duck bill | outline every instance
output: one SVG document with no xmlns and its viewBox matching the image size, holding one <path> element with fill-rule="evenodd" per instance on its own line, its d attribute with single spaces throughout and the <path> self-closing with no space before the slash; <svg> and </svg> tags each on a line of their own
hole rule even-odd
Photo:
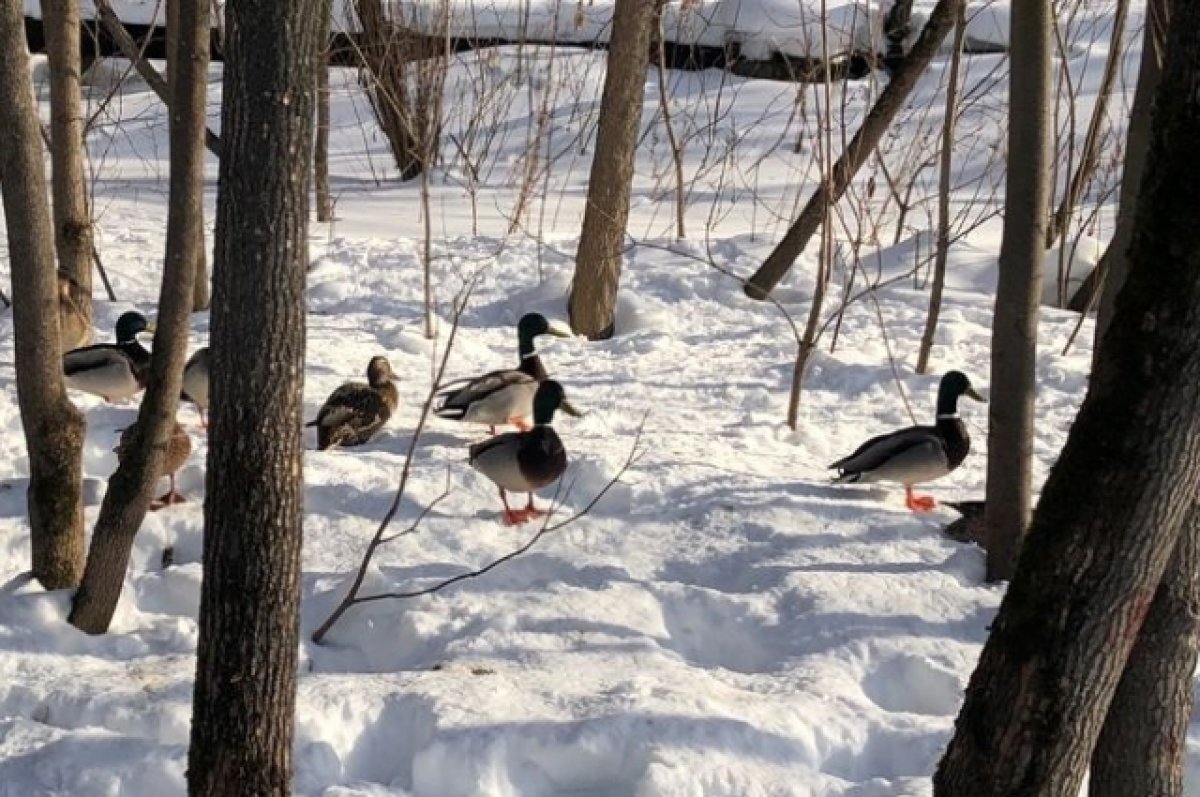
<svg viewBox="0 0 1200 797">
<path fill-rule="evenodd" d="M 570 327 L 557 321 L 549 321 L 547 330 L 548 334 L 562 338 L 573 338 L 574 334 Z"/>
<path fill-rule="evenodd" d="M 560 409 L 567 414 L 575 418 L 583 417 L 583 413 L 568 401 L 564 399 L 560 404 Z"/>
<path fill-rule="evenodd" d="M 979 402 L 987 403 L 987 400 L 971 387 L 968 387 L 965 392 L 965 395 Z"/>
</svg>

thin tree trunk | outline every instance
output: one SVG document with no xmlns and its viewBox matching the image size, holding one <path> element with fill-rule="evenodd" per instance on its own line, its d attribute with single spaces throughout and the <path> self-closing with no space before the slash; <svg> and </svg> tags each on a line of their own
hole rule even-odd
<svg viewBox="0 0 1200 797">
<path fill-rule="evenodd" d="M 102 25 L 124 57 L 131 61 L 135 69 L 163 104 L 169 106 L 169 91 L 166 80 L 142 54 L 138 46 L 113 10 L 109 0 L 95 0 L 98 17 Z M 205 127 L 204 134 L 206 148 L 218 159 L 221 155 L 221 140 L 211 129 Z"/>
<path fill-rule="evenodd" d="M 615 331 L 615 309 L 636 155 L 638 133 L 643 107 L 656 0 L 616 0 L 594 153 L 574 277 L 568 301 L 568 313 L 573 330 L 591 340 L 610 338 Z"/>
<path fill-rule="evenodd" d="M 1064 234 L 1071 216 L 1095 172 L 1099 158 L 1102 130 L 1107 121 L 1107 111 L 1117 76 L 1124 59 L 1124 35 L 1130 0 L 1117 0 L 1113 20 L 1113 30 L 1110 38 L 1109 53 L 1080 155 L 1078 165 L 1068 184 L 1059 206 L 1047 225 L 1045 243 L 1047 250 Z"/>
<path fill-rule="evenodd" d="M 877 147 L 888 127 L 905 102 L 954 24 L 954 20 L 965 5 L 964 0 L 938 0 L 917 42 L 899 67 L 834 166 L 832 182 L 822 181 L 784 237 L 744 286 L 745 295 L 757 299 L 765 298 L 788 272 L 821 224 L 825 208 L 838 202 L 858 170 Z"/>
<path fill-rule="evenodd" d="M 329 13 L 325 13 L 326 22 L 319 40 L 316 70 L 317 112 L 314 153 L 314 174 L 316 214 L 318 222 L 331 222 L 333 217 L 333 207 L 329 179 L 329 139 L 331 120 L 329 77 Z"/>
<path fill-rule="evenodd" d="M 1130 795 L 1177 797 L 1183 794 L 1184 753 L 1193 700 L 1193 680 L 1200 640 L 1200 505 L 1193 506 L 1123 671 L 1091 759 L 1089 797 L 1126 797 Z"/>
<path fill-rule="evenodd" d="M 412 44 L 412 37 L 388 20 L 382 0 L 353 0 L 353 6 L 362 29 L 360 57 L 368 79 L 367 92 L 381 129 L 387 139 L 402 180 L 415 179 L 423 167 L 424 144 L 418 135 L 421 128 L 410 95 L 409 62 L 417 60 L 421 54 Z"/>
<path fill-rule="evenodd" d="M 78 3 L 73 0 L 43 0 L 43 22 L 50 73 L 53 215 L 58 266 L 76 280 L 82 290 L 76 302 L 90 325 L 92 318 L 92 225 L 87 201 L 84 151 L 85 137 L 81 90 L 80 16 Z"/>
<path fill-rule="evenodd" d="M 211 445 L 208 456 L 204 563 L 192 728 L 187 775 L 190 795 L 287 795 L 291 793 L 292 745 L 298 641 L 303 492 L 302 400 L 305 345 L 305 282 L 308 247 L 307 206 L 316 96 L 315 77 L 322 0 L 297 0 L 288 4 L 230 0 L 227 6 L 227 51 L 223 121 L 227 153 L 221 164 L 211 341 L 213 355 Z"/>
<path fill-rule="evenodd" d="M 965 35 L 965 9 L 960 7 L 956 20 L 952 55 L 949 67 L 950 72 L 947 84 L 947 95 L 943 121 L 941 150 L 939 162 L 938 218 L 933 280 L 926 322 L 919 348 L 916 371 L 921 374 L 927 373 L 934 339 L 937 329 L 943 295 L 950 237 L 950 197 L 960 64 Z"/>
<path fill-rule="evenodd" d="M 19 406 L 29 460 L 30 479 L 27 497 L 31 535 L 33 575 L 47 590 L 76 586 L 82 573 L 84 546 L 82 489 L 82 447 L 86 427 L 83 417 L 67 398 L 61 370 L 56 269 L 39 123 L 25 40 L 23 6 L 19 0 L 0 0 L 0 180 L 12 280 L 20 288 L 14 296 L 15 365 Z"/>
<path fill-rule="evenodd" d="M 203 149 L 195 145 L 205 124 L 209 0 L 179 0 L 177 9 L 179 29 L 175 76 L 178 89 L 172 96 L 169 130 L 170 144 L 170 176 L 166 252 L 149 381 L 129 451 L 110 480 L 93 534 L 83 581 L 75 597 L 69 621 L 87 633 L 104 633 L 110 624 L 123 585 L 133 541 L 149 507 L 172 430 L 182 384 L 194 287 L 197 229 L 202 226 Z"/>
<path fill-rule="evenodd" d="M 1001 246 L 993 326 L 989 412 L 985 531 L 988 540 L 987 574 L 988 580 L 1012 579 L 1032 505 L 1032 467 L 1037 329 L 1047 205 L 1050 193 L 1050 38 L 1053 11 L 1045 0 L 1015 0 L 1011 17 L 1010 100 L 1006 196 L 1013 199 L 1007 203 Z"/>
<path fill-rule="evenodd" d="M 1103 275 L 1103 286 L 1097 313 L 1093 359 L 1097 358 L 1105 335 L 1110 326 L 1115 298 L 1127 278 L 1129 266 L 1128 248 L 1132 240 L 1134 217 L 1149 145 L 1155 98 L 1161 78 L 1163 60 L 1171 16 L 1172 0 L 1148 0 L 1142 53 L 1124 151 L 1125 156 L 1116 227 L 1111 241 L 1095 271 Z"/>
<path fill-rule="evenodd" d="M 904 62 L 904 44 L 911 32 L 912 0 L 894 0 L 892 6 L 885 17 L 883 31 L 885 42 L 885 55 L 883 61 L 886 68 L 889 72 L 895 72 Z"/>
<path fill-rule="evenodd" d="M 1169 43 L 1147 167 L 1137 211 L 1128 282 L 1116 300 L 1113 323 L 1123 334 L 1108 337 L 1092 377 L 1091 386 L 1059 459 L 1047 480 L 1017 572 L 1004 598 L 970 685 L 951 742 L 934 779 L 935 795 L 1054 797 L 1076 794 L 1126 662 L 1200 488 L 1200 230 L 1193 211 L 1200 203 L 1200 103 L 1194 102 L 1194 88 L 1200 81 L 1200 3 L 1178 3 Z"/>
</svg>

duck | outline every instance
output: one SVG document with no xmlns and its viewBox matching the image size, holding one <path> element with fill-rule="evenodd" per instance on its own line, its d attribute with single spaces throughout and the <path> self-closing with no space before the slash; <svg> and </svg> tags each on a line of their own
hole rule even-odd
<svg viewBox="0 0 1200 797">
<path fill-rule="evenodd" d="M 150 511 L 156 511 L 170 505 L 186 502 L 186 497 L 176 491 L 176 473 L 185 463 L 192 451 L 191 440 L 182 426 L 176 420 L 172 426 L 164 458 L 157 478 L 168 477 L 171 484 L 167 493 L 153 500 L 150 506 Z M 123 429 L 118 444 L 113 450 L 117 455 L 119 461 L 123 462 L 130 455 L 135 424 Z"/>
<path fill-rule="evenodd" d="M 524 419 L 532 414 L 534 398 L 540 384 L 549 377 L 534 344 L 535 338 L 546 333 L 559 337 L 571 337 L 570 331 L 550 323 L 541 313 L 528 313 L 521 317 L 517 326 L 518 335 L 519 363 L 517 368 L 493 371 L 479 376 L 455 381 L 439 389 L 433 413 L 439 417 L 463 422 L 488 424 L 490 434 L 495 434 L 496 426 L 510 424 L 522 431 L 528 431 L 531 427 Z M 568 414 L 577 417 L 581 414 L 567 401 L 560 408 Z"/>
<path fill-rule="evenodd" d="M 141 332 L 153 332 L 154 328 L 141 313 L 130 311 L 120 316 L 116 325 L 116 344 L 98 344 L 74 349 L 63 355 L 63 366 L 66 385 L 77 390 L 97 395 L 110 402 L 127 400 L 145 388 L 148 377 L 151 355 L 136 338 Z"/>
<path fill-rule="evenodd" d="M 504 508 L 503 521 L 506 526 L 518 525 L 545 514 L 544 510 L 535 507 L 533 492 L 558 480 L 567 468 L 568 460 L 564 445 L 552 426 L 554 413 L 566 403 L 565 391 L 557 381 L 548 378 L 539 385 L 533 400 L 533 425 L 530 429 L 504 433 L 469 446 L 469 465 L 498 486 Z M 507 498 L 507 492 L 528 492 L 528 504 L 522 509 L 510 508 Z"/>
<path fill-rule="evenodd" d="M 196 406 L 202 428 L 207 429 L 207 424 L 209 373 L 209 347 L 201 347 L 188 360 L 184 367 L 181 399 L 191 402 Z"/>
<path fill-rule="evenodd" d="M 839 471 L 834 484 L 885 482 L 904 484 L 906 507 L 915 512 L 931 511 L 937 504 L 932 496 L 918 496 L 913 493 L 913 486 L 943 477 L 960 466 L 970 451 L 970 439 L 965 426 L 958 414 L 958 399 L 964 395 L 977 401 L 985 401 L 974 389 L 968 377 L 958 370 L 946 372 L 939 383 L 935 426 L 912 426 L 869 439 L 853 452 L 828 466 Z"/>
<path fill-rule="evenodd" d="M 398 404 L 398 391 L 394 383 L 397 378 L 385 356 L 373 356 L 366 369 L 368 383 L 346 382 L 333 391 L 319 411 L 316 419 L 307 423 L 307 427 L 316 426 L 318 431 L 318 450 L 326 450 L 333 447 L 350 447 L 365 443 L 387 422 Z"/>
<path fill-rule="evenodd" d="M 58 302 L 58 312 L 60 331 L 60 342 L 62 353 L 91 344 L 93 333 L 91 322 L 84 308 L 86 295 L 81 285 L 66 271 L 57 269 Z"/>
</svg>

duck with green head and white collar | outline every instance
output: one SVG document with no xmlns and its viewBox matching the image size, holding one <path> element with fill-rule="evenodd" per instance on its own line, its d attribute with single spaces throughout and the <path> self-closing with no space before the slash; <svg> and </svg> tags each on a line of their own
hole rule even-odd
<svg viewBox="0 0 1200 797">
<path fill-rule="evenodd" d="M 827 466 L 839 471 L 834 484 L 885 482 L 901 483 L 905 486 L 906 506 L 913 511 L 929 511 L 937 505 L 932 496 L 914 496 L 913 486 L 943 477 L 962 464 L 970 450 L 970 440 L 965 426 L 958 414 L 957 400 L 964 395 L 977 401 L 985 401 L 974 389 L 966 375 L 959 371 L 950 371 L 943 376 L 938 388 L 936 421 L 934 426 L 913 426 L 869 439 L 849 455 Z"/>
<path fill-rule="evenodd" d="M 469 450 L 469 465 L 497 485 L 504 508 L 503 518 L 505 525 L 516 525 L 543 515 L 544 511 L 535 507 L 533 493 L 559 479 L 566 469 L 568 462 L 564 445 L 551 425 L 555 412 L 566 403 L 565 392 L 558 382 L 547 379 L 540 384 L 533 401 L 534 426 L 530 429 L 502 434 L 471 446 Z M 507 492 L 528 492 L 528 504 L 522 509 L 513 509 L 508 505 Z"/>
<path fill-rule="evenodd" d="M 116 325 L 116 344 L 98 344 L 74 349 L 63 355 L 63 370 L 67 387 L 100 396 L 110 402 L 128 400 L 146 387 L 152 354 L 140 344 L 137 336 L 144 332 L 153 332 L 154 328 L 141 313 L 130 311 L 120 316 Z"/>
<path fill-rule="evenodd" d="M 552 323 L 539 313 L 530 313 L 523 316 L 518 323 L 519 364 L 517 368 L 493 371 L 476 377 L 455 381 L 440 389 L 437 394 L 438 402 L 433 410 L 434 414 L 445 419 L 488 425 L 490 433 L 494 434 L 496 426 L 510 424 L 525 431 L 530 428 L 524 419 L 531 415 L 538 386 L 549 377 L 535 346 L 535 339 L 541 335 L 548 334 L 559 337 L 572 337 L 569 330 Z M 581 414 L 565 399 L 560 409 L 575 417 Z"/>
</svg>

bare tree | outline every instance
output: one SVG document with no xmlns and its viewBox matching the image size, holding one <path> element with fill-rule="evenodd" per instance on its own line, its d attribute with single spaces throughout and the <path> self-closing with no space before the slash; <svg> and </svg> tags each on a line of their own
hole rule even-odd
<svg viewBox="0 0 1200 797">
<path fill-rule="evenodd" d="M 1193 677 L 1200 648 L 1200 628 L 1195 620 L 1200 614 L 1200 510 L 1196 504 L 1185 525 L 1123 671 L 1091 759 L 1089 797 L 1125 797 L 1129 795 L 1153 795 L 1157 797 L 1180 797 L 1183 793 L 1185 740 L 1193 703 Z"/>
<path fill-rule="evenodd" d="M 313 168 L 316 210 L 316 217 L 319 222 L 331 222 L 333 214 L 333 204 L 330 189 L 328 160 L 331 117 L 329 79 L 330 59 L 330 28 L 332 9 L 331 0 L 324 0 L 321 19 L 322 27 L 318 34 L 318 51 L 316 63 L 317 117 L 316 121 Z"/>
<path fill-rule="evenodd" d="M 0 178 L 12 279 L 19 288 L 14 294 L 15 362 L 19 405 L 29 459 L 28 501 L 34 575 L 47 590 L 76 586 L 82 572 L 84 548 L 82 488 L 82 447 L 86 427 L 83 417 L 67 398 L 61 370 L 55 258 L 39 127 L 24 31 L 23 5 L 19 0 L 0 0 Z"/>
<path fill-rule="evenodd" d="M 111 478 L 93 534 L 83 579 L 75 598 L 68 621 L 88 633 L 103 633 L 108 629 L 120 595 L 134 539 L 150 504 L 174 427 L 175 415 L 182 387 L 182 371 L 186 359 L 190 312 L 193 306 L 197 248 L 202 240 L 203 134 L 205 122 L 209 32 L 209 0 L 177 0 L 178 26 L 175 78 L 176 86 L 170 107 L 170 176 L 166 252 L 149 381 L 128 452 Z"/>
<path fill-rule="evenodd" d="M 920 36 L 868 113 L 862 125 L 847 145 L 833 168 L 831 180 L 821 182 L 781 241 L 743 287 L 748 297 L 763 299 L 786 274 L 826 218 L 826 210 L 840 199 L 858 170 L 877 147 L 892 121 L 898 113 L 950 30 L 965 0 L 938 0 Z"/>
<path fill-rule="evenodd" d="M 1200 136 L 1200 105 L 1192 88 L 1200 81 L 1200 3 L 1177 1 L 1157 104 L 1151 146 L 1139 200 L 1129 277 L 1115 304 L 1113 323 L 1123 334 L 1109 336 L 1096 363 L 1089 390 L 1060 457 L 1047 480 L 1021 558 L 970 683 L 953 738 L 935 776 L 935 795 L 1058 797 L 1078 792 L 1111 701 L 1172 554 L 1189 522 L 1200 486 L 1200 225 L 1195 224 L 1194 209 L 1200 202 L 1200 155 L 1193 144 Z"/>
<path fill-rule="evenodd" d="M 1011 27 L 1007 196 L 993 324 L 990 387 L 994 400 L 989 403 L 988 451 L 985 525 L 988 542 L 988 580 L 1012 579 L 1032 504 L 1032 466 L 1037 324 L 1048 200 L 1050 195 L 1050 40 L 1053 9 L 1043 0 L 1014 0 Z"/>
<path fill-rule="evenodd" d="M 80 288 L 76 303 L 89 324 L 92 318 L 91 285 L 92 227 L 86 192 L 84 156 L 85 136 L 81 91 L 80 13 L 78 3 L 73 0 L 45 0 L 42 5 L 43 23 L 50 74 L 51 116 L 50 132 L 51 144 L 54 234 L 59 267 L 72 277 Z"/>
<path fill-rule="evenodd" d="M 1098 356 L 1104 337 L 1110 326 L 1115 298 L 1127 278 L 1129 263 L 1127 251 L 1132 239 L 1135 210 L 1150 139 L 1154 100 L 1161 78 L 1163 60 L 1173 0 L 1148 0 L 1146 8 L 1146 20 L 1140 65 L 1124 150 L 1125 158 L 1116 226 L 1112 240 L 1094 272 L 1103 279 L 1096 323 L 1094 357 Z"/>
<path fill-rule="evenodd" d="M 220 168 L 212 323 L 211 444 L 207 463 L 204 566 L 188 777 L 190 795 L 287 795 L 291 793 L 292 749 L 298 640 L 303 493 L 302 428 L 309 176 L 316 102 L 316 63 L 324 0 L 266 3 L 255 0 L 229 0 L 226 9 L 226 60 L 222 127 L 226 144 Z"/>
<path fill-rule="evenodd" d="M 650 45 L 657 0 L 616 0 L 607 59 L 607 69 L 601 101 L 595 148 L 573 282 L 568 302 L 568 313 L 573 330 L 591 340 L 611 338 L 615 327 L 615 310 L 636 154 L 638 134 L 643 106 Z"/>
</svg>

